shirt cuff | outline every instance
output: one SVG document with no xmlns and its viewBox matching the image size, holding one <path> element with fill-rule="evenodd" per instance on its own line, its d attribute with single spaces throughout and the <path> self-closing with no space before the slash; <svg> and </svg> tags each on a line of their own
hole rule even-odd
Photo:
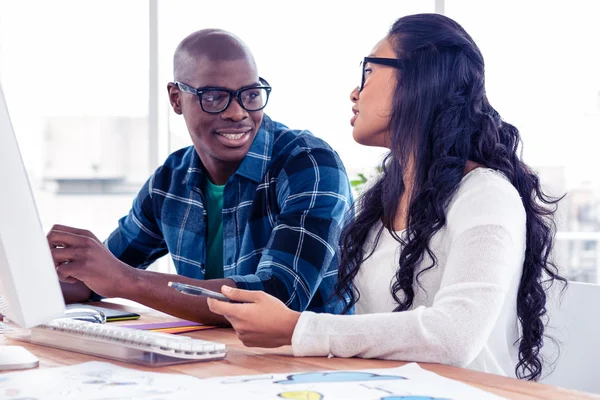
<svg viewBox="0 0 600 400">
<path fill-rule="evenodd" d="M 248 290 L 252 290 L 263 291 L 263 284 L 261 279 L 256 275 L 238 275 L 234 276 L 230 276 L 225 278 L 233 280 L 236 284 L 237 288 Z"/>
<path fill-rule="evenodd" d="M 324 331 L 319 332 L 319 319 L 326 319 L 327 314 L 320 314 L 306 311 L 302 312 L 294 330 L 292 338 L 292 347 L 293 355 L 297 357 L 318 356 L 326 356 L 330 355 L 329 337 Z"/>
</svg>

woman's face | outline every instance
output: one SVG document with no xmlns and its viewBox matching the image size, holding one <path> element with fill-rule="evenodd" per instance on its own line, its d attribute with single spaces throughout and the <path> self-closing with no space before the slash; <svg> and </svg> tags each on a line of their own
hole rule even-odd
<svg viewBox="0 0 600 400">
<path fill-rule="evenodd" d="M 397 85 L 397 69 L 393 67 L 371 63 L 366 63 L 363 67 L 364 75 L 363 88 L 357 87 L 351 93 L 351 100 L 354 104 L 352 108 L 354 115 L 350 122 L 353 127 L 353 137 L 356 142 L 366 146 L 389 147 L 391 143 L 389 129 L 392 110 L 393 94 Z M 387 58 L 396 59 L 397 55 L 393 48 L 392 43 L 388 38 L 383 38 L 374 48 L 369 57 Z"/>
</svg>

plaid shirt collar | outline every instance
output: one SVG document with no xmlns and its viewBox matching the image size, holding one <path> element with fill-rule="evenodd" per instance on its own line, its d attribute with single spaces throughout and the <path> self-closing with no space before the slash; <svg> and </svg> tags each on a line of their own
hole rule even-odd
<svg viewBox="0 0 600 400">
<path fill-rule="evenodd" d="M 266 172 L 268 166 L 272 156 L 274 136 L 273 131 L 273 121 L 264 113 L 262 122 L 247 154 L 234 175 L 239 175 L 258 183 L 260 182 Z M 197 153 L 194 151 L 187 173 L 185 177 L 184 181 L 188 189 L 192 190 L 196 187 L 201 189 L 205 173 L 205 169 Z"/>
</svg>

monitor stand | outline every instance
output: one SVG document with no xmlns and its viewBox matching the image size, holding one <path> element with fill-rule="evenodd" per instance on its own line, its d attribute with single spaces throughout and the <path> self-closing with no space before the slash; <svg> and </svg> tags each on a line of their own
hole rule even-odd
<svg viewBox="0 0 600 400">
<path fill-rule="evenodd" d="M 29 369 L 39 367 L 39 359 L 34 355 L 24 348 L 20 346 L 9 346 L 2 344 L 0 338 L 0 371 Z M 86 308 L 74 308 L 65 311 L 65 318 L 73 319 L 98 323 L 104 323 L 106 320 L 105 314 L 97 310 Z M 2 316 L 0 313 L 0 335 L 6 328 L 1 320 Z M 2 298 L 0 295 L 0 303 L 2 303 Z"/>
<path fill-rule="evenodd" d="M 19 346 L 8 346 L 0 344 L 0 371 L 13 370 L 19 370 L 39 367 L 39 359 L 23 347 Z"/>
<path fill-rule="evenodd" d="M 7 306 L 7 304 L 3 296 L 0 293 L 0 371 L 15 370 L 35 368 L 39 366 L 39 359 L 23 347 L 19 346 L 9 346 L 4 344 L 5 337 L 3 337 L 8 328 L 3 320 L 4 318 L 1 312 L 5 310 Z"/>
</svg>

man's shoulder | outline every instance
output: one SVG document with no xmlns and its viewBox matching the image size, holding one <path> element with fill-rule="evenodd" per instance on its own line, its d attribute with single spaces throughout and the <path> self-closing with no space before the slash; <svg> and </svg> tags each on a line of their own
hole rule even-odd
<svg viewBox="0 0 600 400">
<path fill-rule="evenodd" d="M 339 156 L 325 140 L 314 135 L 311 131 L 304 129 L 290 129 L 285 125 L 271 120 L 271 129 L 274 139 L 272 156 L 273 160 L 282 159 L 295 156 L 303 152 L 309 152 L 313 150 L 321 150 L 327 153 L 331 153 L 332 156 L 339 160 Z"/>
<path fill-rule="evenodd" d="M 155 172 L 153 176 L 154 187 L 161 188 L 167 188 L 170 186 L 172 181 L 183 182 L 190 169 L 195 151 L 193 146 L 189 146 L 178 150 L 170 154 L 165 161 Z"/>
<path fill-rule="evenodd" d="M 182 162 L 188 166 L 192 159 L 192 157 L 195 152 L 194 146 L 190 146 L 184 147 L 180 149 L 175 151 L 168 156 L 162 166 L 174 167 L 178 167 Z"/>
</svg>

